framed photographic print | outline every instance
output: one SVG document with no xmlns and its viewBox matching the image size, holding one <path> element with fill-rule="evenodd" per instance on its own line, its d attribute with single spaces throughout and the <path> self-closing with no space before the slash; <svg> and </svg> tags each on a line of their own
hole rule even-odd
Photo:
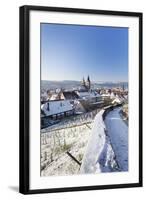
<svg viewBox="0 0 146 200">
<path fill-rule="evenodd" d="M 22 6 L 20 9 L 20 192 L 24 194 L 58 192 L 133 187 L 138 187 L 142 186 L 142 13 L 133 12 L 111 11 L 82 9 L 33 6 Z"/>
</svg>

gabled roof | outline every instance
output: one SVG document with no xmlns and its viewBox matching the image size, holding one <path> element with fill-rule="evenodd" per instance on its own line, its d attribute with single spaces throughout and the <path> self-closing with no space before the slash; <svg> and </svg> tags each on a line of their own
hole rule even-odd
<svg viewBox="0 0 146 200">
<path fill-rule="evenodd" d="M 78 99 L 79 98 L 76 92 L 74 91 L 63 91 L 63 94 L 66 99 Z"/>
<path fill-rule="evenodd" d="M 73 110 L 73 107 L 68 100 L 61 100 L 57 101 L 50 101 L 46 103 L 41 105 L 41 110 L 46 114 L 44 115 L 49 116 L 65 112 Z"/>
<path fill-rule="evenodd" d="M 88 98 L 101 97 L 101 95 L 96 92 L 82 92 L 78 91 L 77 93 L 79 97 L 84 98 Z"/>
</svg>

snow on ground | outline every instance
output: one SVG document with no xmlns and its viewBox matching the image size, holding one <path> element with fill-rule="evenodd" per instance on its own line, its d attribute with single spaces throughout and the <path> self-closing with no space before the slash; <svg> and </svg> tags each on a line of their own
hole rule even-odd
<svg viewBox="0 0 146 200">
<path fill-rule="evenodd" d="M 121 118 L 119 112 L 121 108 L 116 108 L 109 112 L 105 118 L 104 122 L 102 116 L 105 110 L 97 110 L 67 119 L 56 125 L 50 127 L 46 129 L 41 130 L 41 176 L 58 175 L 67 175 L 83 173 L 99 173 L 103 172 L 128 171 L 128 128 Z M 67 153 L 68 150 L 81 164 L 81 166 L 76 163 Z"/>
<path fill-rule="evenodd" d="M 78 174 L 79 172 L 80 166 L 71 158 L 67 155 L 67 151 L 68 151 L 80 162 L 82 162 L 82 159 L 89 139 L 93 120 L 98 111 L 99 110 L 94 110 L 94 111 L 78 116 L 74 117 L 63 122 L 59 124 L 43 130 L 41 132 L 41 175 L 43 176 L 56 175 L 65 175 Z"/>
<path fill-rule="evenodd" d="M 106 172 L 119 171 L 118 168 L 118 166 L 115 160 L 115 155 L 114 153 L 108 137 L 105 133 L 105 126 L 102 115 L 103 115 L 104 111 L 105 110 L 101 110 L 96 116 L 94 120 L 94 123 L 91 131 L 91 135 L 88 143 L 87 148 L 82 161 L 81 170 L 80 168 L 80 173 L 95 173 Z"/>
<path fill-rule="evenodd" d="M 80 125 L 85 123 L 89 123 L 93 122 L 94 117 L 96 116 L 97 112 L 99 112 L 100 109 L 96 109 L 96 110 L 89 112 L 81 114 L 77 116 L 78 115 L 74 116 L 71 116 L 67 118 L 62 119 L 61 122 L 46 128 L 42 129 L 41 128 L 41 133 L 45 133 L 60 129 L 65 128 L 63 127 L 68 127 Z"/>
<path fill-rule="evenodd" d="M 99 164 L 96 165 L 98 159 L 103 149 L 105 143 L 106 137 L 105 139 L 104 128 L 105 128 L 104 123 L 102 117 L 102 113 L 103 115 L 104 110 L 101 110 L 96 116 L 94 120 L 94 123 L 92 129 L 91 134 L 86 151 L 82 161 L 82 163 L 80 171 L 82 173 L 94 173 L 95 171 L 99 171 L 100 173 L 100 168 Z"/>
<path fill-rule="evenodd" d="M 84 153 L 85 147 L 87 143 L 89 137 L 90 131 L 90 126 L 88 123 L 88 126 L 84 125 L 70 128 L 62 129 L 58 131 L 53 132 L 51 136 L 49 136 L 49 140 L 47 144 L 41 146 L 41 152 L 42 158 L 41 163 L 42 167 L 47 161 L 47 166 L 42 171 L 41 175 L 45 176 L 52 175 L 62 175 L 77 174 L 79 170 L 80 166 L 73 160 L 68 156 L 66 152 L 68 151 L 79 161 L 81 161 Z M 45 154 L 47 154 L 47 158 L 45 158 Z"/>
<path fill-rule="evenodd" d="M 115 108 L 113 111 L 109 112 L 105 118 L 105 124 L 107 128 L 107 133 L 109 137 L 112 144 L 113 149 L 115 153 L 116 159 L 118 163 L 119 167 L 121 171 L 127 171 L 128 169 L 128 127 L 124 121 L 122 120 L 119 111 L 120 113 L 121 109 L 119 106 L 119 108 Z"/>
</svg>

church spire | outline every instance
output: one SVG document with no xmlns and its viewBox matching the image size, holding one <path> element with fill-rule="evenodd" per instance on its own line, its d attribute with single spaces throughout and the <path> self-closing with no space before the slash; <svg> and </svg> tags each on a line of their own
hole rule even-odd
<svg viewBox="0 0 146 200">
<path fill-rule="evenodd" d="M 88 74 L 87 81 L 87 86 L 90 91 L 91 85 L 91 84 L 89 75 Z"/>
<path fill-rule="evenodd" d="M 82 85 L 85 86 L 86 85 L 84 77 L 83 77 L 82 81 Z"/>
</svg>

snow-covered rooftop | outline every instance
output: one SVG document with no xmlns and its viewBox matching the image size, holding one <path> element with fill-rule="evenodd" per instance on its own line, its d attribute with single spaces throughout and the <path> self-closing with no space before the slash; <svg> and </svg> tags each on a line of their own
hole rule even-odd
<svg viewBox="0 0 146 200">
<path fill-rule="evenodd" d="M 88 98 L 101 97 L 101 95 L 96 92 L 84 92 L 78 91 L 77 93 L 79 97 L 84 98 L 82 97 Z"/>
<path fill-rule="evenodd" d="M 58 101 L 51 101 L 41 105 L 41 108 L 44 112 L 46 116 L 54 115 L 57 114 L 65 112 L 72 110 L 73 110 L 73 108 L 69 101 L 67 100 L 62 100 Z"/>
<path fill-rule="evenodd" d="M 51 102 L 52 101 L 60 99 L 64 99 L 64 97 L 63 93 L 59 94 L 60 93 L 54 93 L 56 94 L 52 94 L 52 96 L 50 98 Z"/>
<path fill-rule="evenodd" d="M 53 94 L 50 98 L 50 100 L 56 100 L 58 98 L 58 94 Z"/>
<path fill-rule="evenodd" d="M 112 104 L 117 103 L 121 103 L 122 102 L 120 98 L 116 97 L 112 102 Z"/>
<path fill-rule="evenodd" d="M 110 93 L 105 93 L 100 96 L 104 97 L 110 97 Z"/>
</svg>

